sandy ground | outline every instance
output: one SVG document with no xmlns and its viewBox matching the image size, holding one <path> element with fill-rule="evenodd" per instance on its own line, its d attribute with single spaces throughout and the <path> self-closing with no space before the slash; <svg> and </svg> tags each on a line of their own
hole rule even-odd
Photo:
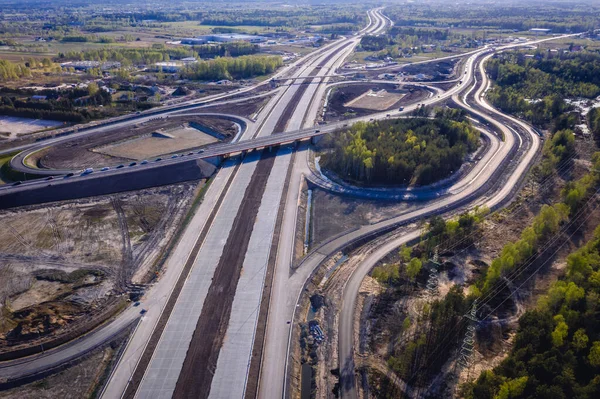
<svg viewBox="0 0 600 399">
<path fill-rule="evenodd" d="M 5 132 L 11 134 L 6 138 L 17 138 L 18 135 L 36 132 L 48 128 L 61 126 L 63 122 L 57 121 L 47 120 L 5 116 L 0 116 L 0 132 Z"/>
<path fill-rule="evenodd" d="M 92 151 L 119 158 L 141 160 L 161 155 L 177 152 L 182 150 L 196 148 L 210 144 L 218 141 L 218 139 L 186 124 L 184 124 L 174 128 L 158 130 L 156 134 L 146 135 L 122 142 L 94 149 Z"/>
<path fill-rule="evenodd" d="M 344 107 L 350 108 L 349 107 L 366 109 L 370 110 L 381 111 L 388 109 L 404 97 L 404 94 L 388 92 L 384 89 L 376 91 L 369 90 L 358 97 L 344 104 Z"/>
</svg>

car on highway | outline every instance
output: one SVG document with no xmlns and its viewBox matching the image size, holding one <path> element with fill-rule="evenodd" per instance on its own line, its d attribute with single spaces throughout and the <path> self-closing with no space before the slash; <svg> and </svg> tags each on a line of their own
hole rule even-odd
<svg viewBox="0 0 600 399">
<path fill-rule="evenodd" d="M 315 130 L 315 133 L 320 133 L 320 130 Z"/>
<path fill-rule="evenodd" d="M 190 152 L 186 155 L 192 156 L 190 155 L 194 155 L 194 153 L 193 152 Z"/>
<path fill-rule="evenodd" d="M 163 159 L 159 157 L 159 158 L 156 159 L 155 162 L 158 162 L 162 160 Z"/>
<path fill-rule="evenodd" d="M 47 181 L 52 180 L 55 178 L 52 176 L 50 176 L 46 178 Z"/>
<path fill-rule="evenodd" d="M 399 107 L 399 111 L 403 111 L 404 109 L 404 107 Z"/>
<path fill-rule="evenodd" d="M 148 312 L 147 311 L 146 309 L 142 309 L 140 312 L 141 315 L 143 315 Z"/>
<path fill-rule="evenodd" d="M 135 162 L 131 162 L 129 165 L 129 167 L 131 167 L 137 165 L 137 163 Z"/>
<path fill-rule="evenodd" d="M 67 176 L 66 174 L 64 178 L 66 178 L 74 176 L 74 173 L 72 172 L 70 173 L 67 174 Z"/>
<path fill-rule="evenodd" d="M 139 306 L 140 304 L 139 300 L 138 302 L 136 302 L 132 305 L 135 307 Z"/>
<path fill-rule="evenodd" d="M 205 150 L 204 149 L 200 149 L 197 153 L 199 154 L 204 153 Z"/>
<path fill-rule="evenodd" d="M 139 163 L 142 165 L 144 165 L 148 163 L 148 161 L 146 160 L 144 160 Z"/>
<path fill-rule="evenodd" d="M 115 168 L 118 169 L 122 168 L 125 166 L 122 164 L 120 165 L 119 165 Z"/>
<path fill-rule="evenodd" d="M 13 186 L 17 186 L 22 184 L 22 181 L 17 181 L 12 184 Z"/>
<path fill-rule="evenodd" d="M 83 176 L 93 173 L 94 169 L 92 168 L 87 168 L 79 175 Z"/>
<path fill-rule="evenodd" d="M 99 171 L 107 171 L 111 168 L 108 167 L 104 167 Z"/>
<path fill-rule="evenodd" d="M 171 159 L 174 159 L 178 157 L 178 155 L 173 155 L 172 154 Z"/>
</svg>

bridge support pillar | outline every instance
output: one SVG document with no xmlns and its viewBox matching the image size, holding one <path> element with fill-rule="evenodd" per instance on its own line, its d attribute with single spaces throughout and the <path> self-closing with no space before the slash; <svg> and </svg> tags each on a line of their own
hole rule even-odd
<svg viewBox="0 0 600 399">
<path fill-rule="evenodd" d="M 311 144 L 315 145 L 321 140 L 322 136 L 323 135 L 317 135 L 319 136 L 315 136 L 311 137 Z"/>
</svg>

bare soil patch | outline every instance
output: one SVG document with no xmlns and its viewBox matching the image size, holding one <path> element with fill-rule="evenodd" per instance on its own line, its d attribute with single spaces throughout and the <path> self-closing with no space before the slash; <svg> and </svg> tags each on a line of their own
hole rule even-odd
<svg viewBox="0 0 600 399">
<path fill-rule="evenodd" d="M 339 120 L 366 115 L 378 111 L 382 111 L 418 102 L 427 97 L 428 92 L 422 88 L 414 87 L 397 87 L 392 83 L 388 84 L 364 84 L 360 84 L 344 86 L 334 89 L 329 99 L 326 115 L 326 120 Z M 368 93 L 381 93 L 378 97 L 373 95 L 369 96 Z"/>
<path fill-rule="evenodd" d="M 60 169 L 81 169 L 89 167 L 98 167 L 123 163 L 136 158 L 128 158 L 126 153 L 120 153 L 112 155 L 100 152 L 95 149 L 117 143 L 124 142 L 149 135 L 161 129 L 170 129 L 178 127 L 186 123 L 195 123 L 225 136 L 225 141 L 232 138 L 237 133 L 237 129 L 233 123 L 223 119 L 198 116 L 189 116 L 181 115 L 181 116 L 158 119 L 121 128 L 113 129 L 97 135 L 91 135 L 73 140 L 54 146 L 38 155 L 34 154 L 28 158 L 41 167 Z M 194 147 L 198 147 L 197 142 L 187 142 Z M 179 148 L 185 148 L 185 144 Z M 169 152 L 160 152 L 164 154 Z"/>
<path fill-rule="evenodd" d="M 156 261 L 169 242 L 177 226 L 188 208 L 196 183 L 182 184 L 110 196 L 68 202 L 42 207 L 28 207 L 0 213 L 0 279 L 3 283 L 0 287 L 0 353 L 12 351 L 38 342 L 55 340 L 66 331 L 99 322 L 95 318 L 108 316 L 122 305 L 119 294 L 127 292 L 127 282 L 144 282 L 156 265 Z"/>
<path fill-rule="evenodd" d="M 183 124 L 176 127 L 158 130 L 150 134 L 141 136 L 128 140 L 94 149 L 92 151 L 97 152 L 117 158 L 137 160 L 142 160 L 160 155 L 173 153 L 187 149 L 197 148 L 220 141 L 217 138 L 201 131 L 187 124 Z"/>
<path fill-rule="evenodd" d="M 399 93 L 389 92 L 384 89 L 379 90 L 369 90 L 361 95 L 345 104 L 344 107 L 348 108 L 352 107 L 376 111 L 383 111 L 388 109 L 405 96 L 405 93 Z"/>
<path fill-rule="evenodd" d="M 5 116 L 0 116 L 0 132 L 9 134 L 5 138 L 15 138 L 21 135 L 31 133 L 50 128 L 61 126 L 63 123 L 59 121 L 26 118 Z"/>
</svg>

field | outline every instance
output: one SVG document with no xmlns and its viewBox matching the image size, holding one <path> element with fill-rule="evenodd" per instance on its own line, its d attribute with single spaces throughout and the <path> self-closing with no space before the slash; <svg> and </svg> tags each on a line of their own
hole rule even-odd
<svg viewBox="0 0 600 399">
<path fill-rule="evenodd" d="M 153 157 L 160 155 L 174 153 L 182 150 L 201 147 L 218 141 L 218 139 L 191 126 L 186 124 L 170 129 L 163 129 L 149 135 L 145 135 L 134 139 L 106 146 L 100 149 L 93 149 L 92 151 L 102 153 L 114 157 L 127 159 L 140 160 Z"/>
<path fill-rule="evenodd" d="M 63 123 L 59 121 L 36 119 L 23 118 L 19 117 L 0 116 L 0 134 L 7 133 L 9 134 L 2 137 L 11 139 L 17 137 L 20 135 L 31 133 L 49 128 L 61 126 Z"/>
<path fill-rule="evenodd" d="M 404 97 L 404 94 L 400 93 L 389 92 L 384 89 L 375 91 L 369 90 L 361 95 L 345 104 L 343 105 L 346 107 L 358 108 L 379 111 L 383 111 L 390 108 Z"/>
</svg>

